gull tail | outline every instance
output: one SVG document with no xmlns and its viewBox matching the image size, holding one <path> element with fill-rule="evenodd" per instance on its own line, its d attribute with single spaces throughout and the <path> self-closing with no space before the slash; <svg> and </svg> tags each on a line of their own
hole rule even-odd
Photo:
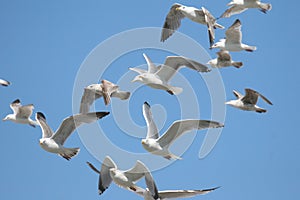
<svg viewBox="0 0 300 200">
<path fill-rule="evenodd" d="M 269 12 L 272 8 L 271 4 L 267 3 L 260 3 L 260 11 L 264 12 L 262 13 L 267 13 L 268 10 Z"/>
<path fill-rule="evenodd" d="M 254 46 L 247 46 L 249 45 L 245 46 L 245 51 L 252 52 L 256 50 L 257 48 Z"/>
<path fill-rule="evenodd" d="M 243 63 L 241 62 L 233 62 L 232 64 L 234 67 L 239 68 L 243 66 Z"/>
<path fill-rule="evenodd" d="M 255 111 L 259 113 L 263 113 L 267 112 L 267 110 L 262 108 L 257 108 Z"/>
<path fill-rule="evenodd" d="M 226 28 L 225 27 L 217 23 L 215 23 L 213 27 L 216 29 L 217 28 L 222 29 Z"/>
<path fill-rule="evenodd" d="M 176 87 L 171 86 L 167 91 L 168 93 L 172 95 L 176 95 L 180 94 L 183 90 L 182 88 Z"/>
<path fill-rule="evenodd" d="M 171 153 L 170 153 L 166 156 L 163 157 L 169 160 L 173 159 L 174 160 L 182 160 L 182 158 Z"/>
<path fill-rule="evenodd" d="M 69 160 L 76 155 L 77 155 L 80 150 L 79 148 L 65 148 L 63 153 L 58 154 L 67 160 Z"/>
</svg>

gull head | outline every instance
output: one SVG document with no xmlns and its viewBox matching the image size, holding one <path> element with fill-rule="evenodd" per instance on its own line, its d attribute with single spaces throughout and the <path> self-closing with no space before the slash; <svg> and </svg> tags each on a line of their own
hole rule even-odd
<svg viewBox="0 0 300 200">
<path fill-rule="evenodd" d="M 148 140 L 146 139 L 142 139 L 141 141 L 142 145 L 147 145 L 148 144 Z"/>
<path fill-rule="evenodd" d="M 40 140 L 39 138 L 39 143 L 41 146 L 45 144 L 46 140 L 45 142 L 45 138 L 41 138 Z"/>
<path fill-rule="evenodd" d="M 3 117 L 2 121 L 14 120 L 16 118 L 11 114 L 7 115 L 4 119 Z"/>
<path fill-rule="evenodd" d="M 211 65 L 209 66 L 216 67 L 217 65 L 217 59 L 211 59 L 213 60 L 209 60 L 206 64 Z"/>
<path fill-rule="evenodd" d="M 217 42 L 210 47 L 210 49 L 216 48 L 220 48 L 224 47 L 224 42 L 222 41 L 218 41 L 220 42 Z"/>
<path fill-rule="evenodd" d="M 135 77 L 131 82 L 143 82 L 143 77 L 140 75 L 139 75 Z"/>
<path fill-rule="evenodd" d="M 236 106 L 236 100 L 232 100 L 225 102 L 226 105 L 235 106 Z"/>
</svg>

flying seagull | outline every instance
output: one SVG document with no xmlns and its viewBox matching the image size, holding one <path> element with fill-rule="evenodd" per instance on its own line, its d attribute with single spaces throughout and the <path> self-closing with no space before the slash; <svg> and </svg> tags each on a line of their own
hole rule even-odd
<svg viewBox="0 0 300 200">
<path fill-rule="evenodd" d="M 237 68 L 239 68 L 243 66 L 243 63 L 241 62 L 236 62 L 232 60 L 231 56 L 228 51 L 224 50 L 220 50 L 220 51 L 215 54 L 217 54 L 217 58 L 211 60 L 206 63 L 212 66 L 212 67 L 219 68 L 233 66 Z"/>
<path fill-rule="evenodd" d="M 169 38 L 180 26 L 181 24 L 181 20 L 186 17 L 193 21 L 197 23 L 203 24 L 207 26 L 208 30 L 210 46 L 214 43 L 215 36 L 214 29 L 219 28 L 223 29 L 224 27 L 216 22 L 216 20 L 213 15 L 211 15 L 209 11 L 203 7 L 200 9 L 192 7 L 186 6 L 176 3 L 174 4 L 173 4 L 169 12 L 166 17 L 163 27 L 161 35 L 161 41 L 163 42 Z"/>
<path fill-rule="evenodd" d="M 66 148 L 63 146 L 68 137 L 74 132 L 76 128 L 83 124 L 87 123 L 91 123 L 96 121 L 109 114 L 109 112 L 98 112 L 82 114 L 78 114 L 65 118 L 58 129 L 54 133 L 50 126 L 47 124 L 46 119 L 43 113 L 37 111 L 36 115 L 36 119 L 40 126 L 42 130 L 42 137 L 39 141 L 40 146 L 45 150 L 51 153 L 57 154 L 68 160 L 69 160 L 79 152 L 80 148 Z"/>
<path fill-rule="evenodd" d="M 228 6 L 232 6 L 224 12 L 221 16 L 221 18 L 227 18 L 235 14 L 237 14 L 241 13 L 245 11 L 249 8 L 256 8 L 260 10 L 261 12 L 266 13 L 268 13 L 266 12 L 272 9 L 272 8 L 271 4 L 267 3 L 263 3 L 259 0 L 232 0 L 231 2 L 226 5 Z"/>
<path fill-rule="evenodd" d="M 248 88 L 244 90 L 246 94 L 245 96 L 234 90 L 233 91 L 233 92 L 237 99 L 235 100 L 231 100 L 225 103 L 236 108 L 247 111 L 255 111 L 259 113 L 263 113 L 267 112 L 267 110 L 259 107 L 256 104 L 258 100 L 258 97 L 260 97 L 266 102 L 271 105 L 273 105 L 271 101 L 266 98 L 266 97 L 254 90 Z"/>
<path fill-rule="evenodd" d="M 33 112 L 34 107 L 33 104 L 29 104 L 24 106 L 22 106 L 20 101 L 21 100 L 17 99 L 10 104 L 10 108 L 13 110 L 13 114 L 9 114 L 2 120 L 5 121 L 9 120 L 17 123 L 24 124 L 28 124 L 33 127 L 34 127 L 39 124 L 38 123 L 30 118 Z"/>
<path fill-rule="evenodd" d="M 0 85 L 5 86 L 9 86 L 11 83 L 8 81 L 1 79 L 0 80 Z"/>
<path fill-rule="evenodd" d="M 100 98 L 103 96 L 104 101 L 105 105 L 111 104 L 110 103 L 110 98 L 113 97 L 120 98 L 118 99 L 124 100 L 128 99 L 130 95 L 130 92 L 120 91 L 118 86 L 117 85 L 106 80 L 102 80 L 100 84 L 92 84 L 88 86 L 84 89 L 84 92 L 82 98 L 81 97 L 80 113 L 88 113 L 89 111 L 90 106 L 92 105 L 95 100 Z"/>
<path fill-rule="evenodd" d="M 193 196 L 206 194 L 219 188 L 219 187 L 212 188 L 208 189 L 198 190 L 172 190 L 158 191 L 158 190 L 151 174 L 152 173 L 148 173 L 146 174 L 145 175 L 145 180 L 147 188 L 137 192 L 136 193 L 144 197 L 144 200 L 154 200 L 158 199 L 162 200 L 165 199 L 180 198 L 184 198 L 193 197 Z"/>
<path fill-rule="evenodd" d="M 144 174 L 150 171 L 147 168 L 142 162 L 138 160 L 133 168 L 130 169 L 126 171 L 122 171 L 118 169 L 117 170 L 117 166 L 112 159 L 108 156 L 107 155 L 102 164 L 100 172 L 95 166 L 94 167 L 91 163 L 87 162 L 88 166 L 93 170 L 101 176 L 99 176 L 98 187 L 98 192 L 100 196 L 110 185 L 113 180 L 115 184 L 116 184 L 121 187 L 135 192 L 142 191 L 143 189 L 135 185 L 135 183 L 143 177 L 146 175 Z"/>
<path fill-rule="evenodd" d="M 152 116 L 150 105 L 146 101 L 143 105 L 143 115 L 145 119 L 147 126 L 147 135 L 145 139 L 142 139 L 142 144 L 145 149 L 151 153 L 157 155 L 162 156 L 167 159 L 181 159 L 181 158 L 173 154 L 169 151 L 169 146 L 178 138 L 185 133 L 192 130 L 201 130 L 211 128 L 217 128 L 224 127 L 224 125 L 218 122 L 206 120 L 195 120 L 191 119 L 183 120 L 179 120 L 174 122 L 163 135 L 159 136 L 158 130 Z"/>
<path fill-rule="evenodd" d="M 178 70 L 184 66 L 199 72 L 210 72 L 211 70 L 206 66 L 191 59 L 181 56 L 168 56 L 165 61 L 165 63 L 156 67 L 155 65 L 145 53 L 143 55 L 148 65 L 148 72 L 142 69 L 136 68 L 129 68 L 130 70 L 140 73 L 131 82 L 137 82 L 135 81 L 141 82 L 153 88 L 158 89 L 164 90 L 173 95 L 177 95 L 182 92 L 182 88 L 172 86 L 168 83 Z"/>
<path fill-rule="evenodd" d="M 220 39 L 220 41 L 213 44 L 211 48 L 218 48 L 229 51 L 241 51 L 245 50 L 246 51 L 252 52 L 257 49 L 256 48 L 255 46 L 250 46 L 242 43 L 241 20 L 237 19 L 228 29 L 225 34 L 226 35 L 226 39 Z"/>
</svg>

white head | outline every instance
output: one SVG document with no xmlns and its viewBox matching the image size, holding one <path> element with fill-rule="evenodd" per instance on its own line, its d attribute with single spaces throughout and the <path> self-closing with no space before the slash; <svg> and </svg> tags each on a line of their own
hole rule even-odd
<svg viewBox="0 0 300 200">
<path fill-rule="evenodd" d="M 11 114 L 7 115 L 5 118 L 1 119 L 4 121 L 11 120 L 15 120 L 15 115 Z"/>
<path fill-rule="evenodd" d="M 231 105 L 229 106 L 237 107 L 238 102 L 237 101 L 239 100 L 231 100 L 224 103 L 227 105 Z"/>
<path fill-rule="evenodd" d="M 211 59 L 213 60 L 209 60 L 207 63 L 207 64 L 213 66 L 211 67 L 216 67 L 217 65 L 217 59 Z"/>
<path fill-rule="evenodd" d="M 138 75 L 130 82 L 143 82 L 143 76 L 142 75 Z"/>
<path fill-rule="evenodd" d="M 221 40 L 218 42 L 217 42 L 210 47 L 211 49 L 214 48 L 224 48 L 225 46 L 225 40 L 221 39 L 223 40 Z"/>
</svg>

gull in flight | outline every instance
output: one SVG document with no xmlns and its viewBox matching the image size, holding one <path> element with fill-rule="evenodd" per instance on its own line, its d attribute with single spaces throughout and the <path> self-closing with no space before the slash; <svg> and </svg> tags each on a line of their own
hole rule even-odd
<svg viewBox="0 0 300 200">
<path fill-rule="evenodd" d="M 38 123 L 30 118 L 33 112 L 34 107 L 33 104 L 29 104 L 24 106 L 22 106 L 20 101 L 21 100 L 17 99 L 10 104 L 10 108 L 13 110 L 13 114 L 9 114 L 2 120 L 5 121 L 9 120 L 17 123 L 24 124 L 28 124 L 33 127 L 34 127 L 39 124 Z"/>
<path fill-rule="evenodd" d="M 237 68 L 239 68 L 243 66 L 243 63 L 241 62 L 236 62 L 232 60 L 231 56 L 228 51 L 224 50 L 220 50 L 220 51 L 215 54 L 217 54 L 217 58 L 211 60 L 206 63 L 212 66 L 212 67 L 219 68 L 233 66 Z"/>
<path fill-rule="evenodd" d="M 39 141 L 40 146 L 45 150 L 51 153 L 57 154 L 68 160 L 69 160 L 79 152 L 80 148 L 66 148 L 63 146 L 68 137 L 74 132 L 76 128 L 83 124 L 87 123 L 91 123 L 96 121 L 109 114 L 109 112 L 98 112 L 82 114 L 78 114 L 65 118 L 58 129 L 54 133 L 50 126 L 47 124 L 46 119 L 43 113 L 37 111 L 36 115 L 36 119 L 40 126 L 42 130 L 42 137 Z"/>
<path fill-rule="evenodd" d="M 232 51 L 241 51 L 245 50 L 246 51 L 252 52 L 257 49 L 256 48 L 255 46 L 250 46 L 242 43 L 242 42 L 241 22 L 238 18 L 225 32 L 226 38 L 227 39 L 220 39 L 220 41 L 213 44 L 211 48 L 219 48 L 223 50 Z"/>
<path fill-rule="evenodd" d="M 103 96 L 104 101 L 105 105 L 109 105 L 110 103 L 110 98 L 113 97 L 120 98 L 118 99 L 124 100 L 128 99 L 130 95 L 130 92 L 121 91 L 119 90 L 119 86 L 106 80 L 102 80 L 100 84 L 92 84 L 88 86 L 84 89 L 84 92 L 82 98 L 81 97 L 80 113 L 88 113 L 89 111 L 90 106 L 92 105 L 95 100 L 100 98 Z"/>
<path fill-rule="evenodd" d="M 93 170 L 101 176 L 99 176 L 98 187 L 98 192 L 100 196 L 110 185 L 113 180 L 116 185 L 117 185 L 128 190 L 136 192 L 142 191 L 143 189 L 135 185 L 135 183 L 143 177 L 146 175 L 144 174 L 149 172 L 148 168 L 140 161 L 138 160 L 133 168 L 130 169 L 126 171 L 122 171 L 118 169 L 117 170 L 117 166 L 112 159 L 108 156 L 107 155 L 102 164 L 100 172 L 95 166 L 94 167 L 91 163 L 87 162 L 88 166 Z"/>
<path fill-rule="evenodd" d="M 185 133 L 194 130 L 201 130 L 211 128 L 217 128 L 224 127 L 224 125 L 218 122 L 206 120 L 191 120 L 193 119 L 181 120 L 175 121 L 168 129 L 165 133 L 160 136 L 159 135 L 157 127 L 153 119 L 151 109 L 149 104 L 146 101 L 143 105 L 143 115 L 145 119 L 147 126 L 147 135 L 145 139 L 142 139 L 142 144 L 145 149 L 151 153 L 157 155 L 162 156 L 167 159 L 181 159 L 181 158 L 173 154 L 169 151 L 169 146 L 178 138 Z"/>
<path fill-rule="evenodd" d="M 228 6 L 232 6 L 224 12 L 221 16 L 221 18 L 227 18 L 235 14 L 237 14 L 241 13 L 245 11 L 249 8 L 256 8 L 260 10 L 261 12 L 266 13 L 268 13 L 266 12 L 272 9 L 272 8 L 271 4 L 267 3 L 263 3 L 259 0 L 232 0 L 231 2 L 226 5 Z"/>
<path fill-rule="evenodd" d="M 203 24 L 207 26 L 208 30 L 210 46 L 214 43 L 215 36 L 214 29 L 219 28 L 223 29 L 224 27 L 216 22 L 216 20 L 213 15 L 211 15 L 209 11 L 203 7 L 200 9 L 192 7 L 186 6 L 176 3 L 174 4 L 173 4 L 169 12 L 166 17 L 163 27 L 161 35 L 161 41 L 163 42 L 169 38 L 180 26 L 181 24 L 181 20 L 186 17 L 191 20 L 197 23 Z"/>
<path fill-rule="evenodd" d="M 172 86 L 168 83 L 178 70 L 184 66 L 199 72 L 210 72 L 211 70 L 206 66 L 191 59 L 185 57 L 179 56 L 168 56 L 165 61 L 165 63 L 156 67 L 155 65 L 146 54 L 143 54 L 148 66 L 148 71 L 142 69 L 136 68 L 129 68 L 130 70 L 140 73 L 131 82 L 137 82 L 135 81 L 141 82 L 153 88 L 158 89 L 164 90 L 173 95 L 177 95 L 182 92 L 182 88 Z"/>
<path fill-rule="evenodd" d="M 0 85 L 5 86 L 9 86 L 11 83 L 8 81 L 1 79 L 0 80 Z"/>
<path fill-rule="evenodd" d="M 267 110 L 259 107 L 256 104 L 258 100 L 258 97 L 260 97 L 266 102 L 271 105 L 273 105 L 271 101 L 266 98 L 266 97 L 254 90 L 248 88 L 246 89 L 245 90 L 245 96 L 234 90 L 233 91 L 233 92 L 237 99 L 235 100 L 231 100 L 225 103 L 236 108 L 247 111 L 255 111 L 259 113 L 263 113 L 267 112 Z"/>
<path fill-rule="evenodd" d="M 193 196 L 206 194 L 219 188 L 219 187 L 212 188 L 208 189 L 198 190 L 172 190 L 158 191 L 158 190 L 151 174 L 152 173 L 148 173 L 146 174 L 145 175 L 145 180 L 147 188 L 136 192 L 139 195 L 144 197 L 144 200 L 154 200 L 158 199 L 162 200 L 165 199 L 180 198 L 184 198 L 193 197 Z"/>
</svg>

